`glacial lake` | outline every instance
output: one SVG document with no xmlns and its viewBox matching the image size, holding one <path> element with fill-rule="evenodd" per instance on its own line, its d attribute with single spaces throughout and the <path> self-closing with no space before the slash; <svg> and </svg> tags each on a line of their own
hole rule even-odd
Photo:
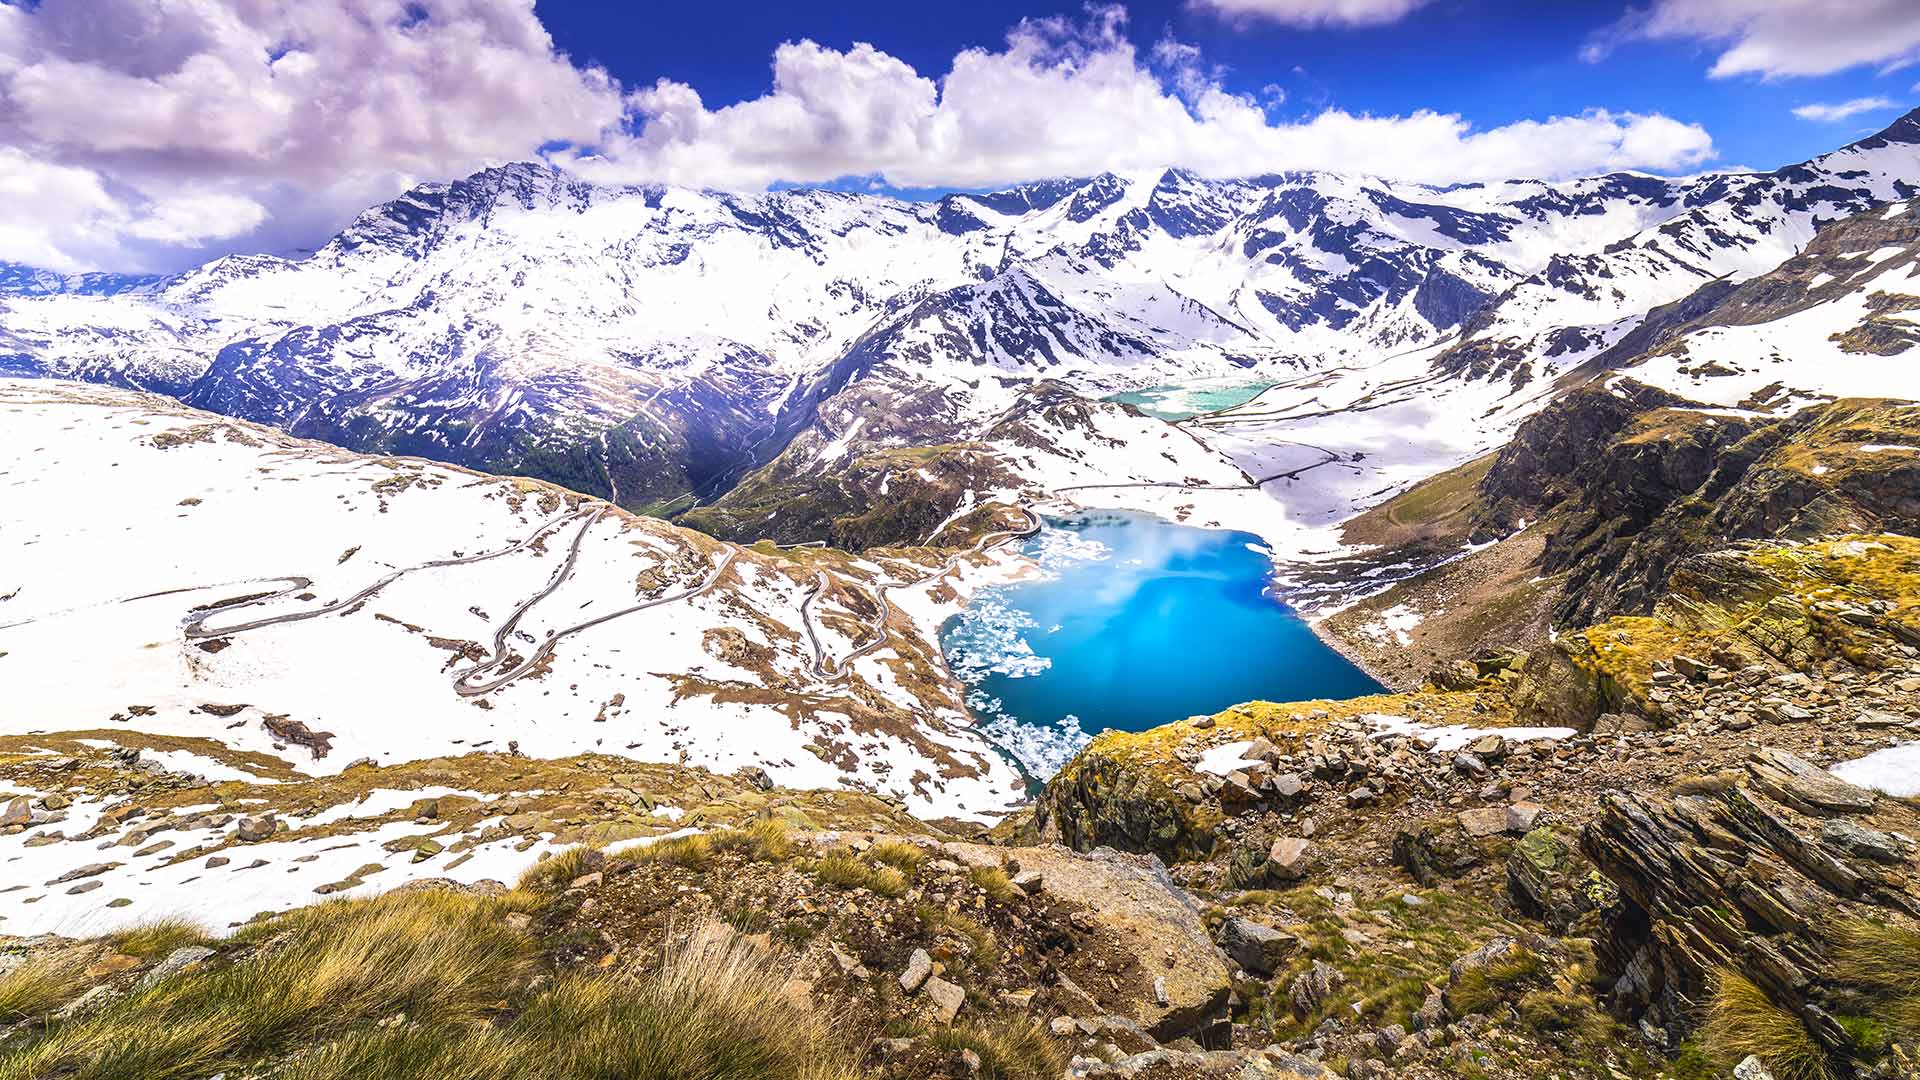
<svg viewBox="0 0 1920 1080">
<path fill-rule="evenodd" d="M 1104 400 L 1133 405 L 1148 414 L 1167 421 L 1185 420 L 1202 414 L 1235 407 L 1249 402 L 1274 385 L 1271 381 L 1233 381 L 1200 380 L 1185 384 L 1150 387 L 1111 395 Z"/>
<path fill-rule="evenodd" d="M 1177 525 L 1151 515 L 1122 511 L 1093 511 L 1046 521 L 1047 529 L 1023 543 L 1041 570 L 1035 578 L 982 590 L 941 628 L 941 644 L 951 670 L 969 687 L 968 707 L 983 730 L 1037 778 L 1048 777 L 1094 734 L 1107 729 L 1140 730 L 1251 700 L 1339 699 L 1382 691 L 1381 685 L 1315 636 L 1303 620 L 1272 595 L 1272 564 L 1259 538 L 1250 534 Z"/>
</svg>

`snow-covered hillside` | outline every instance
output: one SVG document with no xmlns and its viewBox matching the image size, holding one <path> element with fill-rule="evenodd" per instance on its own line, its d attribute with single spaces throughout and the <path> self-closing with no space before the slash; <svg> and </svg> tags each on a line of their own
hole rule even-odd
<svg viewBox="0 0 1920 1080">
<path fill-rule="evenodd" d="M 819 190 L 740 196 L 662 187 L 603 187 L 524 163 L 420 188 L 368 212 L 310 257 L 233 256 L 164 280 L 59 278 L 10 267 L 0 278 L 0 372 L 81 379 L 156 390 L 196 405 L 339 444 L 540 476 L 641 509 L 678 508 L 719 494 L 790 449 L 782 476 L 818 474 L 872 450 L 982 438 L 1038 379 L 1090 396 L 1228 377 L 1281 385 L 1246 420 L 1201 436 L 1251 474 L 1266 475 L 1302 464 L 1299 442 L 1350 455 L 1348 444 L 1305 420 L 1365 413 L 1412 438 L 1344 475 L 1333 496 L 1295 516 L 1319 519 L 1500 439 L 1540 403 L 1555 377 L 1619 341 L 1648 312 L 1717 279 L 1759 275 L 1805 246 L 1821 224 L 1912 193 L 1920 179 L 1920 121 L 1910 115 L 1879 136 L 1784 170 L 1673 179 L 1640 175 L 1432 187 L 1310 172 L 1211 181 L 1177 170 L 1048 182 L 924 203 Z M 1377 411 L 1419 399 L 1418 417 Z"/>
<path fill-rule="evenodd" d="M 498 479 L 413 459 L 367 457 L 208 414 L 151 395 L 64 382 L 0 379 L 0 485 L 9 507 L 0 545 L 0 736 L 85 731 L 205 738 L 300 773 L 330 775 L 364 757 L 384 765 L 487 748 L 545 758 L 592 752 L 701 766 L 720 774 L 758 768 L 783 786 L 892 792 L 925 816 L 992 813 L 1022 797 L 1016 773 L 973 729 L 932 639 L 956 592 L 932 582 L 895 592 L 881 641 L 839 672 L 837 663 L 875 638 L 875 587 L 925 577 L 939 562 L 855 560 L 838 552 L 747 550 L 536 482 Z M 964 592 L 988 556 L 956 560 L 943 582 Z M 834 583 L 812 606 L 810 629 L 802 606 L 821 573 Z M 816 639 L 836 677 L 821 678 Z"/>
</svg>

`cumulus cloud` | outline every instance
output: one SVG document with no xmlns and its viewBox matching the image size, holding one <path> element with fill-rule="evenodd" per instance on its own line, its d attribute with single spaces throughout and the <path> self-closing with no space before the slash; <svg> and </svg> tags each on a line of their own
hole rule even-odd
<svg viewBox="0 0 1920 1080">
<path fill-rule="evenodd" d="M 0 5 L 0 190 L 10 209 L 0 227 L 0 258 L 58 268 L 172 268 L 223 250 L 272 250 L 315 243 L 359 209 L 421 180 L 454 177 L 495 162 L 539 156 L 594 179 L 660 181 L 740 190 L 853 178 L 905 188 L 980 187 L 1045 177 L 1178 164 L 1215 177 L 1312 168 L 1441 182 L 1696 166 L 1714 154 L 1704 129 L 1663 116 L 1597 110 L 1483 128 L 1446 112 L 1376 117 L 1333 108 L 1296 121 L 1270 115 L 1281 93 L 1237 94 L 1197 49 L 1167 37 L 1141 56 L 1118 6 L 1090 9 L 1084 18 L 1023 21 L 1000 47 L 963 50 L 945 72 L 925 72 L 867 43 L 841 50 L 802 40 L 776 49 L 768 93 L 711 108 L 695 86 L 666 79 L 634 89 L 558 53 L 527 0 L 342 0 L 292 5 L 275 0 L 45 0 L 34 10 Z M 1321 0 L 1267 7 L 1359 15 L 1393 6 L 1380 0 Z"/>
<path fill-rule="evenodd" d="M 1660 116 L 1598 110 L 1480 130 L 1460 116 L 1427 111 L 1380 117 L 1332 109 L 1298 122 L 1274 122 L 1259 98 L 1229 92 L 1190 48 L 1165 41 L 1143 60 L 1125 35 L 1122 11 L 1097 10 L 1089 21 L 1026 20 L 1010 33 L 1002 50 L 965 50 L 939 82 L 866 45 L 842 52 L 809 42 L 784 45 L 775 53 L 773 88 L 764 96 L 716 109 L 707 109 L 694 87 L 664 80 L 634 95 L 639 131 L 572 163 L 588 175 L 741 188 L 873 174 L 901 187 L 984 186 L 1041 177 L 1175 164 L 1220 177 L 1290 169 L 1319 169 L 1442 182 L 1525 176 L 1554 177 L 1620 168 L 1672 169 L 1696 165 L 1713 155 L 1711 139 L 1701 127 Z"/>
<path fill-rule="evenodd" d="M 1638 40 L 1688 40 L 1706 43 L 1720 50 L 1708 73 L 1717 78 L 1751 74 L 1769 78 L 1822 75 L 1862 65 L 1896 68 L 1920 59 L 1920 7 L 1908 0 L 1656 0 L 1648 8 L 1634 9 L 1590 40 L 1581 53 L 1586 60 L 1598 62 L 1621 45 Z"/>
<path fill-rule="evenodd" d="M 577 67 L 557 52 L 528 0 L 348 0 L 291 4 L 266 0 L 45 0 L 35 9 L 0 5 L 0 140 L 7 183 L 35 187 L 55 168 L 82 194 L 75 208 L 38 228 L 12 219 L 0 258 L 28 259 L 62 269 L 116 262 L 153 265 L 179 259 L 178 248 L 254 232 L 263 225 L 337 219 L 420 178 L 447 176 L 531 154 L 550 139 L 594 140 L 623 121 L 621 89 L 603 70 Z M 270 228 L 262 242 L 297 240 Z"/>
<path fill-rule="evenodd" d="M 1386 24 L 1399 20 L 1430 0 L 1190 0 L 1190 6 L 1230 19 L 1262 19 L 1295 26 L 1362 26 Z"/>
<path fill-rule="evenodd" d="M 1791 110 L 1796 117 L 1806 120 L 1820 122 L 1838 122 L 1862 113 L 1897 108 L 1896 103 L 1888 98 L 1880 96 L 1858 98 L 1839 103 L 1813 103 L 1796 107 Z"/>
</svg>

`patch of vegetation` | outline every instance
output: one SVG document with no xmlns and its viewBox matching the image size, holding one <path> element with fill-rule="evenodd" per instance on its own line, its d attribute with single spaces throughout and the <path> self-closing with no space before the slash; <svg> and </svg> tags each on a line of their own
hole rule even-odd
<svg viewBox="0 0 1920 1080">
<path fill-rule="evenodd" d="M 1884 1033 L 1909 1039 L 1920 1038 L 1920 928 L 1894 925 L 1859 918 L 1842 921 L 1836 928 L 1832 975 L 1837 981 L 1861 990 L 1875 1002 L 1875 1018 Z M 1853 1032 L 1856 1042 L 1866 1050 L 1884 1041 L 1877 1032 Z"/>
<path fill-rule="evenodd" d="M 1004 869 L 994 866 L 979 866 L 971 869 L 969 877 L 973 885 L 980 889 L 996 902 L 1004 904 L 1012 902 L 1018 893 Z"/>
<path fill-rule="evenodd" d="M 925 850 L 916 845 L 904 841 L 894 840 L 886 840 L 875 844 L 868 854 L 877 861 L 909 875 L 915 872 L 927 857 Z"/>
<path fill-rule="evenodd" d="M 816 878 L 825 884 L 847 889 L 864 888 L 881 896 L 896 899 L 905 895 L 907 884 L 905 877 L 892 867 L 871 865 L 844 851 L 834 851 L 814 862 L 813 871 Z"/>
<path fill-rule="evenodd" d="M 0 1024 L 39 1019 L 58 1009 L 85 990 L 88 984 L 82 965 L 65 958 L 42 956 L 27 960 L 0 977 Z"/>
<path fill-rule="evenodd" d="M 930 1038 L 931 1046 L 950 1057 L 971 1049 L 982 1063 L 977 1074 L 983 1080 L 1054 1080 L 1066 1072 L 1068 1062 L 1065 1054 L 1058 1044 L 1033 1021 L 1013 1020 L 993 1026 L 964 1023 L 938 1031 Z"/>
<path fill-rule="evenodd" d="M 194 946 L 205 946 L 213 943 L 213 935 L 202 926 L 187 919 L 169 918 L 145 922 L 115 937 L 115 944 L 119 951 L 150 962 L 162 959 L 179 948 Z"/>
<path fill-rule="evenodd" d="M 710 834 L 709 848 L 716 853 L 737 852 L 752 860 L 773 863 L 783 862 L 792 857 L 794 846 L 789 827 L 778 819 L 767 818 L 756 821 L 744 829 L 722 831 Z"/>
<path fill-rule="evenodd" d="M 575 880 L 592 872 L 604 858 L 596 850 L 583 846 L 575 846 L 556 853 L 527 869 L 518 880 L 516 888 L 535 894 L 550 894 L 562 891 Z"/>
<path fill-rule="evenodd" d="M 1826 1054 L 1798 1017 L 1773 1003 L 1761 988 L 1737 972 L 1725 969 L 1718 974 L 1700 1034 L 1703 1050 L 1724 1070 L 1750 1055 L 1758 1057 L 1779 1080 L 1832 1080 L 1833 1072 Z"/>
<path fill-rule="evenodd" d="M 835 1031 L 836 1019 L 783 992 L 787 973 L 735 937 L 694 932 L 652 969 L 534 980 L 537 944 L 505 923 L 503 908 L 486 897 L 430 890 L 394 893 L 371 900 L 331 902 L 255 924 L 236 934 L 225 958 L 204 971 L 177 974 L 81 1018 L 49 1025 L 0 1055 L 0 1079 L 31 1080 L 57 1075 L 83 1080 L 185 1080 L 223 1072 L 303 1080 L 855 1080 L 858 1063 Z M 0 1014 L 40 1015 L 77 985 L 58 973 L 20 970 L 0 981 Z"/>
<path fill-rule="evenodd" d="M 637 864 L 656 863 L 697 871 L 705 870 L 712 862 L 714 851 L 713 834 L 702 833 L 687 836 L 670 838 L 621 852 L 617 859 Z"/>
</svg>

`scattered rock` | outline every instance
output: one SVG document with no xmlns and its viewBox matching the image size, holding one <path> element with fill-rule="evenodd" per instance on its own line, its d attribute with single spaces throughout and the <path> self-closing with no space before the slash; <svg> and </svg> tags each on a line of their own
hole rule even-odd
<svg viewBox="0 0 1920 1080">
<path fill-rule="evenodd" d="M 936 976 L 928 978 L 924 985 L 924 991 L 932 1007 L 934 1018 L 943 1023 L 950 1023 L 955 1019 L 965 1002 L 965 992 L 960 986 Z"/>
<path fill-rule="evenodd" d="M 1244 969 L 1262 975 L 1269 975 L 1280 968 L 1299 947 L 1299 940 L 1294 936 L 1242 917 L 1235 916 L 1223 921 L 1219 931 L 1219 946 Z"/>
<path fill-rule="evenodd" d="M 899 977 L 899 983 L 903 991 L 910 994 L 918 991 L 932 975 L 933 964 L 931 956 L 923 949 L 916 948 L 910 956 L 906 968 Z"/>
</svg>

